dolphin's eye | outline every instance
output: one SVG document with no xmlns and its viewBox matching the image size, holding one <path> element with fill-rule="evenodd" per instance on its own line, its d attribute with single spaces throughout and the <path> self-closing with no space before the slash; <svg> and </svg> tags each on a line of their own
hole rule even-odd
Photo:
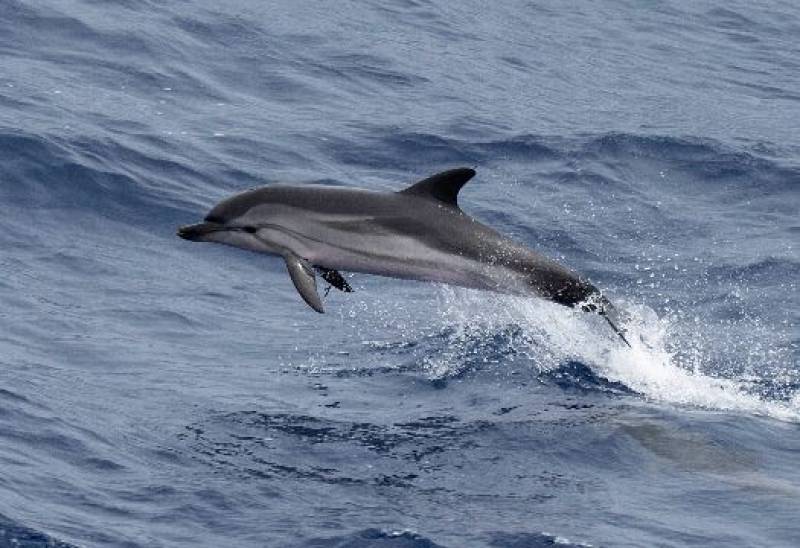
<svg viewBox="0 0 800 548">
<path fill-rule="evenodd" d="M 244 232 L 252 234 L 257 232 L 257 228 L 253 226 L 246 226 L 242 227 L 242 229 Z"/>
</svg>

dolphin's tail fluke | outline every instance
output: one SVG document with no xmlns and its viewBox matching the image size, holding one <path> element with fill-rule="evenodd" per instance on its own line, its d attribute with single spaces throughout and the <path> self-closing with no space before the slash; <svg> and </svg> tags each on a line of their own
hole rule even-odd
<svg viewBox="0 0 800 548">
<path fill-rule="evenodd" d="M 625 336 L 623 331 L 613 322 L 605 311 L 601 311 L 600 314 L 604 318 L 614 331 L 622 340 L 629 348 L 631 345 Z"/>
<path fill-rule="evenodd" d="M 613 330 L 629 348 L 631 345 L 625 336 L 625 330 L 619 327 L 620 321 L 624 319 L 616 308 L 611 303 L 608 299 L 596 292 L 589 300 L 585 301 L 581 308 L 586 311 L 596 312 L 603 317 Z"/>
</svg>

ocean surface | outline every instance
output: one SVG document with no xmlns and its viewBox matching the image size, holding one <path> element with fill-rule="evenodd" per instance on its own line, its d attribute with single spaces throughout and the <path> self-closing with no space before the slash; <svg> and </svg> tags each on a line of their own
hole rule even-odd
<svg viewBox="0 0 800 548">
<path fill-rule="evenodd" d="M 795 547 L 800 543 L 800 9 L 793 1 L 610 1 L 606 2 L 390 0 L 296 2 L 285 0 L 0 0 L 0 547 L 510 547 Z M 629 350 L 599 318 L 546 302 L 356 274 L 348 275 L 353 294 L 330 293 L 323 316 L 304 305 L 278 258 L 178 239 L 176 226 L 199 221 L 218 200 L 248 188 L 282 182 L 398 190 L 434 172 L 460 166 L 474 167 L 478 175 L 461 191 L 460 206 L 475 218 L 588 276 L 631 316 Z"/>
</svg>

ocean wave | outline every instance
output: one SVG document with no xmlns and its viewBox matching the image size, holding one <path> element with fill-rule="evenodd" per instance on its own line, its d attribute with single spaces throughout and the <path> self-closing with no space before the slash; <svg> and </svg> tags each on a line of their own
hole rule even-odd
<svg viewBox="0 0 800 548">
<path fill-rule="evenodd" d="M 594 186 L 620 186 L 621 182 L 640 185 L 636 177 L 672 170 L 691 173 L 693 181 L 702 186 L 714 186 L 726 181 L 735 181 L 747 187 L 769 188 L 773 191 L 792 188 L 800 173 L 798 169 L 771 158 L 769 152 L 761 148 L 760 152 L 736 150 L 709 139 L 699 138 L 615 133 L 568 137 L 524 134 L 496 140 L 464 139 L 424 133 L 400 133 L 382 128 L 369 128 L 361 145 L 331 139 L 327 147 L 331 155 L 344 164 L 368 168 L 379 166 L 395 170 L 418 171 L 420 165 L 440 166 L 462 164 L 476 166 L 502 166 L 504 162 L 534 164 L 541 162 L 572 168 L 580 167 L 581 180 Z M 579 173 L 566 171 L 574 176 Z"/>
<path fill-rule="evenodd" d="M 284 477 L 288 479 L 310 479 L 324 483 L 348 485 L 392 485 L 396 487 L 421 487 L 420 472 L 433 473 L 443 465 L 438 459 L 428 460 L 431 456 L 455 451 L 470 439 L 493 426 L 485 421 L 464 422 L 453 416 L 427 416 L 404 422 L 377 424 L 365 421 L 351 422 L 307 415 L 241 411 L 216 417 L 198 424 L 189 425 L 180 437 L 197 457 L 209 465 L 232 474 L 246 473 L 259 477 Z M 323 455 L 317 451 L 300 458 L 273 449 L 297 445 L 310 447 L 320 445 L 330 452 L 344 454 L 356 452 L 373 455 L 374 466 L 366 469 L 355 463 L 342 463 L 338 466 L 325 466 Z"/>
<path fill-rule="evenodd" d="M 395 530 L 371 528 L 352 533 L 329 537 L 312 539 L 297 543 L 295 547 L 314 548 L 351 548 L 366 547 L 383 548 L 443 548 L 441 544 L 437 544 L 424 536 L 409 530 Z"/>
<path fill-rule="evenodd" d="M 380 167 L 405 173 L 400 186 L 441 167 L 459 165 L 486 165 L 510 169 L 519 162 L 547 165 L 546 169 L 536 168 L 523 178 L 524 185 L 534 188 L 553 182 L 563 195 L 600 192 L 612 195 L 643 196 L 638 179 L 656 172 L 671 172 L 670 181 L 679 185 L 670 192 L 674 195 L 692 183 L 691 194 L 706 186 L 713 193 L 714 181 L 726 180 L 724 201 L 742 207 L 762 197 L 763 188 L 770 188 L 774 198 L 765 207 L 782 214 L 793 210 L 792 199 L 776 201 L 774 193 L 791 192 L 800 173 L 775 161 L 743 152 L 733 153 L 720 146 L 704 141 L 613 134 L 585 139 L 550 138 L 527 135 L 494 141 L 470 141 L 423 134 L 397 134 L 381 138 L 378 144 L 367 138 L 361 145 L 330 139 L 325 146 L 329 154 L 345 164 L 366 168 Z M 7 130 L 0 135 L 3 160 L 11 167 L 3 192 L 9 202 L 47 207 L 93 208 L 112 216 L 133 213 L 174 217 L 174 211 L 209 207 L 210 199 L 232 191 L 270 182 L 274 177 L 256 175 L 249 167 L 238 167 L 226 161 L 209 173 L 200 172 L 190 159 L 195 149 L 182 150 L 170 139 L 135 134 L 101 139 L 52 137 Z M 241 156 L 261 147 L 257 139 L 233 136 L 223 142 L 223 149 L 231 157 Z M 267 151 L 276 167 L 307 161 L 307 157 L 282 147 Z M 511 228 L 527 230 L 531 223 L 516 211 L 490 213 Z M 569 246 L 569 234 L 559 229 L 560 233 L 550 238 L 578 254 L 586 249 L 574 242 Z M 548 236 L 541 229 L 530 237 L 547 242 Z M 642 158 L 649 158 L 654 164 L 637 171 Z M 664 223 L 680 221 L 655 210 Z M 691 182 L 675 173 L 693 172 Z M 420 171 L 420 165 L 430 165 L 429 171 Z M 336 179 L 328 179 L 332 184 L 342 184 Z M 317 180 L 326 180 L 322 172 Z M 668 192 L 661 189 L 660 198 Z"/>
<path fill-rule="evenodd" d="M 75 548 L 74 545 L 63 542 L 35 529 L 24 526 L 0 514 L 0 545 L 15 548 Z"/>
<path fill-rule="evenodd" d="M 297 543 L 296 547 L 317 548 L 433 548 L 443 548 L 447 546 L 457 546 L 453 544 L 440 544 L 423 535 L 413 531 L 400 529 L 396 530 L 387 529 L 371 528 L 337 536 L 311 539 Z M 574 543 L 566 538 L 546 533 L 510 533 L 498 532 L 485 535 L 486 546 L 504 548 L 542 548 L 556 546 L 566 548 L 589 548 L 592 544 Z"/>
<path fill-rule="evenodd" d="M 175 210 L 187 209 L 188 200 L 176 190 L 189 179 L 200 176 L 190 168 L 175 161 L 145 155 L 133 148 L 110 141 L 65 140 L 17 132 L 0 133 L 0 157 L 9 168 L 0 192 L 6 204 L 39 212 L 50 210 L 66 211 L 77 210 L 83 215 L 116 219 L 130 219 L 175 217 Z M 160 180 L 156 184 L 146 173 L 158 172 Z M 171 182 L 165 184 L 161 177 Z"/>
</svg>

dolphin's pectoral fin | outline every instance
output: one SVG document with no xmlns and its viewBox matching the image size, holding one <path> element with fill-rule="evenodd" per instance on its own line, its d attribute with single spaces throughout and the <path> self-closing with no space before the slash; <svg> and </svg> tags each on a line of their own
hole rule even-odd
<svg viewBox="0 0 800 548">
<path fill-rule="evenodd" d="M 322 302 L 317 291 L 315 273 L 309 262 L 294 254 L 290 253 L 285 256 L 286 263 L 290 276 L 295 287 L 307 304 L 320 313 L 324 313 Z"/>
<path fill-rule="evenodd" d="M 346 292 L 353 292 L 353 290 L 344 277 L 338 271 L 321 267 L 316 267 L 322 278 L 332 286 L 341 291 Z"/>
<path fill-rule="evenodd" d="M 475 175 L 475 171 L 470 168 L 458 168 L 439 173 L 420 181 L 409 187 L 399 193 L 414 195 L 431 199 L 437 200 L 443 203 L 454 207 L 458 207 L 457 200 L 458 193 L 464 184 L 470 180 Z"/>
</svg>

